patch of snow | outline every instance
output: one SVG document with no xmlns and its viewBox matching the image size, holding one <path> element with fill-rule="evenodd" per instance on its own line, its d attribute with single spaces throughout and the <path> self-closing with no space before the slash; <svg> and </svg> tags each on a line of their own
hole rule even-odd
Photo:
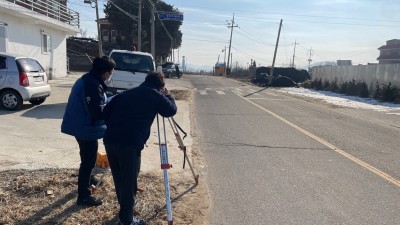
<svg viewBox="0 0 400 225">
<path fill-rule="evenodd" d="M 311 89 L 301 88 L 282 88 L 277 91 L 291 94 L 304 96 L 319 99 L 334 105 L 347 107 L 351 108 L 362 109 L 368 109 L 393 115 L 400 115 L 400 104 L 381 102 L 374 99 L 368 98 L 363 98 L 356 96 L 350 96 L 336 93 L 328 91 L 319 91 Z"/>
</svg>

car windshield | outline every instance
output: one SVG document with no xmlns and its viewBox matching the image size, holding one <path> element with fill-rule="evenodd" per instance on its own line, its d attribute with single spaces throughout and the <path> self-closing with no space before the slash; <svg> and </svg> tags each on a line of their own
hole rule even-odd
<svg viewBox="0 0 400 225">
<path fill-rule="evenodd" d="M 44 70 L 42 66 L 34 59 L 30 58 L 18 58 L 16 61 L 18 68 L 21 72 L 44 72 Z"/>
<path fill-rule="evenodd" d="M 112 53 L 111 58 L 115 61 L 116 65 L 116 70 L 121 70 L 135 72 L 147 72 L 154 71 L 154 67 L 152 58 L 150 56 L 135 54 L 125 53 L 116 52 Z"/>
</svg>

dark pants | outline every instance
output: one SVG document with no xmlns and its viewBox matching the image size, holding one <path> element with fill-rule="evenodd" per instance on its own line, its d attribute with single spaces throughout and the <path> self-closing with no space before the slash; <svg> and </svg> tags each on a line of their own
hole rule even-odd
<svg viewBox="0 0 400 225">
<path fill-rule="evenodd" d="M 120 205 L 119 220 L 124 224 L 128 224 L 132 221 L 133 217 L 133 210 L 137 189 L 137 179 L 138 173 L 140 169 L 140 155 L 141 149 L 131 146 L 109 145 L 105 145 L 106 150 L 108 159 L 111 169 L 116 191 L 118 201 Z"/>
<path fill-rule="evenodd" d="M 90 180 L 91 172 L 95 165 L 97 156 L 98 146 L 98 141 L 96 140 L 83 140 L 76 138 L 77 141 L 79 145 L 80 151 L 81 164 L 80 165 L 78 179 L 78 197 L 79 199 L 83 199 L 91 195 L 90 186 Z"/>
</svg>

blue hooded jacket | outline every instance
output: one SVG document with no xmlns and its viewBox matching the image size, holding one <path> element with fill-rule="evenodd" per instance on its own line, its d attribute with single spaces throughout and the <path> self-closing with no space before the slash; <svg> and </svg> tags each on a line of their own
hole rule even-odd
<svg viewBox="0 0 400 225">
<path fill-rule="evenodd" d="M 106 97 L 103 91 L 107 88 L 103 81 L 91 73 L 87 73 L 77 80 L 73 86 L 70 94 L 66 108 L 61 126 L 61 132 L 73 136 L 82 140 L 95 140 L 103 138 L 106 127 L 103 119 L 102 108 L 106 101 Z"/>
</svg>

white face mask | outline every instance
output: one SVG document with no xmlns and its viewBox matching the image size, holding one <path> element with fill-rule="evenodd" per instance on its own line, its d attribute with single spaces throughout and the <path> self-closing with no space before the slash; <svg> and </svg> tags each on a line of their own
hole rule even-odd
<svg viewBox="0 0 400 225">
<path fill-rule="evenodd" d="M 111 82 L 111 79 L 113 75 L 110 75 L 108 79 L 107 78 L 106 82 Z"/>
<path fill-rule="evenodd" d="M 110 75 L 104 82 L 107 84 L 111 82 L 111 79 L 113 75 L 112 73 L 109 73 Z M 106 73 L 105 76 L 106 77 L 107 77 Z"/>
</svg>

